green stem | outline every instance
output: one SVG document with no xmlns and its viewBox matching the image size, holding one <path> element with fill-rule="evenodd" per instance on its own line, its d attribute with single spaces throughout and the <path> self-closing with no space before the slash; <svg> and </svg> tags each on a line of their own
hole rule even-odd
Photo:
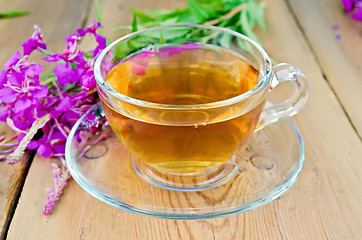
<svg viewBox="0 0 362 240">
<path fill-rule="evenodd" d="M 54 77 L 51 77 L 47 78 L 45 80 L 41 81 L 41 84 L 44 85 L 48 86 L 52 84 L 52 83 L 56 81 L 56 78 Z"/>
<path fill-rule="evenodd" d="M 22 134 L 20 133 L 18 134 L 17 134 L 8 139 L 4 140 L 1 142 L 0 141 L 0 146 L 1 146 L 15 139 Z"/>
</svg>

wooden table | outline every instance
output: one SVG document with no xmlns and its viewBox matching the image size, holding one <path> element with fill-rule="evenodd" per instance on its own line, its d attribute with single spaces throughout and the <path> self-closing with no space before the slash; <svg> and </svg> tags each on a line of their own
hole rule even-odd
<svg viewBox="0 0 362 240">
<path fill-rule="evenodd" d="M 46 196 L 45 188 L 52 185 L 51 160 L 29 154 L 17 165 L 9 166 L 4 162 L 0 162 L 0 239 L 18 240 L 27 239 L 161 239 L 362 239 L 362 138 L 362 23 L 353 21 L 343 13 L 339 0 L 267 0 L 266 7 L 267 33 L 258 32 L 265 48 L 275 61 L 292 63 L 301 68 L 309 78 L 311 94 L 308 104 L 303 111 L 294 118 L 304 140 L 306 149 L 305 166 L 297 182 L 283 195 L 276 200 L 255 210 L 232 216 L 205 220 L 180 221 L 154 218 L 128 213 L 109 206 L 91 197 L 71 179 L 53 214 L 46 217 L 41 212 Z M 63 37 L 84 26 L 96 17 L 95 2 L 90 0 L 48 0 L 16 0 L 12 1 L 0 0 L 1 11 L 16 8 L 29 9 L 33 12 L 27 16 L 12 19 L 0 20 L 0 59 L 3 64 L 21 45 L 22 41 L 32 34 L 32 25 L 37 24 L 41 26 L 49 48 L 54 51 L 61 50 L 64 46 Z M 100 2 L 104 12 L 104 25 L 106 34 L 114 39 L 118 36 L 112 31 L 113 27 L 131 23 L 131 14 L 126 10 L 130 7 L 141 8 L 171 8 L 185 6 L 185 0 L 155 0 L 151 1 L 137 0 L 104 0 Z M 9 132 L 4 124 L 0 128 L 2 133 Z M 333 24 L 340 24 L 337 30 L 332 29 Z M 339 40 L 334 36 L 338 33 L 342 36 Z"/>
</svg>

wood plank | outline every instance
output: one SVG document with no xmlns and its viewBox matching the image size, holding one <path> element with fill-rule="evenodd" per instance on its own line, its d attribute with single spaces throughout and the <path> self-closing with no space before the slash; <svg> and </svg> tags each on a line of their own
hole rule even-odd
<svg viewBox="0 0 362 240">
<path fill-rule="evenodd" d="M 338 101 L 326 82 L 314 56 L 284 1 L 280 0 L 269 0 L 266 7 L 268 31 L 265 35 L 259 34 L 266 49 L 276 61 L 284 61 L 293 63 L 300 67 L 310 79 L 311 97 L 305 109 L 295 119 L 306 144 L 306 161 L 304 169 L 296 184 L 284 195 L 267 205 L 245 213 L 227 217 L 205 220 L 181 221 L 160 219 L 141 216 L 124 212 L 102 203 L 85 193 L 74 181 L 70 181 L 54 213 L 48 217 L 42 216 L 41 211 L 46 194 L 38 190 L 45 188 L 51 180 L 49 161 L 36 156 L 29 172 L 19 204 L 9 231 L 8 239 L 141 239 L 346 239 L 362 239 L 362 208 L 360 202 L 362 191 L 360 187 L 362 167 L 359 163 L 362 152 L 361 143 Z M 129 6 L 141 8 L 173 7 L 180 2 L 173 1 L 145 2 L 135 0 L 130 3 L 126 1 L 107 0 L 101 2 L 105 11 L 112 16 L 102 24 L 108 29 L 119 24 L 127 24 L 131 20 L 125 18 L 124 9 Z"/>
<path fill-rule="evenodd" d="M 13 209 L 16 204 L 18 199 L 20 195 L 21 188 L 24 182 L 27 171 L 29 167 L 31 157 L 30 152 L 26 152 L 18 164 L 11 166 L 5 163 L 5 161 L 0 162 L 0 215 L 0 240 L 5 236 L 10 223 L 11 217 L 13 213 Z M 12 136 L 12 132 L 7 129 L 7 125 L 1 122 L 0 126 L 1 132 L 0 136 L 6 136 L 7 139 Z"/>
<path fill-rule="evenodd" d="M 362 101 L 362 37 L 362 24 L 349 18 L 350 17 L 343 13 L 342 6 L 339 0 L 320 0 L 316 1 L 312 0 L 301 1 L 295 0 L 289 0 L 291 6 L 299 22 L 310 42 L 313 50 L 322 69 L 322 70 L 331 86 L 336 93 L 361 139 L 362 133 L 362 113 L 360 104 Z M 340 27 L 336 30 L 331 29 L 334 24 L 339 24 Z M 341 40 L 336 39 L 335 34 L 341 34 Z"/>
<path fill-rule="evenodd" d="M 9 224 L 9 214 L 12 210 L 12 206 L 16 203 L 16 195 L 23 182 L 24 178 L 29 162 L 29 153 L 21 160 L 21 163 L 14 166 L 8 166 L 4 161 L 0 162 L 0 213 L 1 211 L 0 220 L 0 240 L 4 237 L 7 230 L 6 229 Z M 14 34 L 2 34 L 2 38 L 0 40 L 1 48 L 0 55 L 1 65 L 5 64 L 6 60 L 21 46 L 20 38 L 25 39 L 32 33 L 32 28 L 31 26 L 28 32 L 22 31 L 14 31 Z M 20 18 L 6 19 L 2 19 L 0 22 L 0 32 L 5 33 L 10 32 L 11 27 L 18 26 L 20 22 L 25 23 L 25 17 L 18 17 Z M 4 11 L 15 8 L 19 8 L 23 1 L 13 1 L 10 3 L 4 1 L 0 1 L 2 11 Z M 12 135 L 12 131 L 8 129 L 7 125 L 3 123 L 0 124 L 1 134 L 7 138 Z"/>
<path fill-rule="evenodd" d="M 20 17 L 0 20 L 0 30 L 1 34 L 0 43 L 1 48 L 0 57 L 1 65 L 5 64 L 6 60 L 16 51 L 21 49 L 22 42 L 31 36 L 33 32 L 33 24 L 39 23 L 45 35 L 45 39 L 52 51 L 56 51 L 61 50 L 64 44 L 64 38 L 65 34 L 69 34 L 77 27 L 81 24 L 83 11 L 87 6 L 88 0 L 76 1 L 47 1 L 35 0 L 33 1 L 19 0 L 10 1 L 0 0 L 1 11 L 6 11 L 12 9 L 26 9 L 31 10 L 31 14 Z M 30 155 L 30 153 L 26 153 L 19 164 L 12 166 L 7 165 L 4 161 L 0 162 L 0 239 L 5 237 L 8 225 L 12 215 L 13 207 L 16 207 L 18 193 L 21 189 L 24 178 L 27 172 Z M 1 135 L 11 135 L 11 130 L 4 124 L 0 123 Z M 62 21 L 62 19 L 67 19 L 67 21 Z M 39 56 L 34 59 L 39 60 Z M 56 27 L 54 23 L 58 23 Z"/>
</svg>

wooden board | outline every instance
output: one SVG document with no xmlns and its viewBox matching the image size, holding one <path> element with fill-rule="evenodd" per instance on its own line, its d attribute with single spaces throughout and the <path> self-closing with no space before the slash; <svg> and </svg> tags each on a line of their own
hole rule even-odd
<svg viewBox="0 0 362 240">
<path fill-rule="evenodd" d="M 361 22 L 354 21 L 348 15 L 343 13 L 343 9 L 339 0 L 309 0 L 303 1 L 293 0 L 289 0 L 291 6 L 305 34 L 309 40 L 315 57 L 332 89 L 336 93 L 344 108 L 348 117 L 361 138 L 362 134 L 362 113 L 361 109 L 362 95 L 362 50 L 361 46 L 362 42 L 362 26 Z M 336 24 L 340 25 L 336 31 L 331 28 Z M 338 40 L 336 36 L 338 33 L 342 37 Z"/>
<path fill-rule="evenodd" d="M 285 2 L 281 0 L 268 0 L 266 8 L 268 33 L 260 36 L 265 48 L 275 60 L 289 62 L 297 65 L 306 73 L 310 80 L 311 95 L 310 100 L 305 109 L 295 119 L 306 145 L 306 162 L 303 172 L 293 187 L 285 194 L 271 203 L 257 209 L 245 213 L 227 217 L 204 220 L 181 221 L 152 218 L 123 212 L 98 201 L 83 191 L 74 181 L 70 181 L 54 213 L 50 216 L 44 217 L 41 212 L 45 197 L 44 187 L 48 187 L 52 179 L 48 160 L 36 157 L 30 169 L 18 207 L 9 230 L 8 239 L 131 239 L 337 239 L 362 239 L 361 205 L 362 191 L 360 187 L 362 144 L 344 112 L 336 96 L 326 81 L 315 57 L 308 43 Z M 116 26 L 116 19 L 120 19 L 120 24 L 130 23 L 130 18 L 123 18 L 126 7 L 149 8 L 174 7 L 180 1 L 164 2 L 124 1 L 108 0 L 101 2 L 105 12 L 112 15 L 102 23 L 107 29 Z M 142 192 L 144 189 L 134 189 Z"/>
<path fill-rule="evenodd" d="M 26 9 L 31 10 L 31 14 L 21 17 L 6 19 L 0 19 L 0 30 L 1 34 L 0 43 L 1 48 L 0 55 L 0 61 L 2 66 L 6 61 L 17 50 L 22 50 L 21 43 L 31 36 L 34 30 L 32 25 L 38 24 L 42 29 L 50 51 L 57 51 L 62 49 L 64 45 L 64 38 L 65 34 L 70 34 L 75 28 L 80 26 L 84 17 L 82 15 L 83 9 L 87 9 L 88 1 L 50 1 L 32 0 L 34 1 L 18 0 L 10 1 L 0 0 L 1 11 L 6 11 L 12 9 Z M 28 152 L 18 165 L 11 166 L 7 165 L 4 161 L 0 162 L 0 239 L 4 238 L 10 220 L 12 216 L 13 207 L 15 207 L 21 190 L 24 178 L 26 176 L 30 155 Z M 0 123 L 1 135 L 11 135 L 11 132 L 5 124 Z M 38 56 L 35 60 L 39 60 Z M 44 191 L 44 189 L 39 190 Z"/>
<path fill-rule="evenodd" d="M 26 152 L 18 164 L 11 166 L 5 163 L 5 161 L 0 162 L 0 214 L 0 239 L 4 236 L 10 223 L 13 212 L 13 210 L 16 205 L 22 189 L 21 189 L 24 182 L 29 165 L 30 156 L 30 152 Z M 11 137 L 12 132 L 5 128 L 8 126 L 1 122 L 0 126 L 3 130 L 1 132 L 1 136 Z"/>
</svg>

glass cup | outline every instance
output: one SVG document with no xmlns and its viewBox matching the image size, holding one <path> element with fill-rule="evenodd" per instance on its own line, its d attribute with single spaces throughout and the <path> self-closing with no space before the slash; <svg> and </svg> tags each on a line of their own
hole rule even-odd
<svg viewBox="0 0 362 240">
<path fill-rule="evenodd" d="M 262 47 L 249 38 L 239 33 L 219 27 L 192 25 L 173 25 L 151 28 L 132 33 L 118 39 L 105 48 L 96 61 L 94 70 L 97 83 L 97 88 L 106 117 L 116 135 L 133 155 L 132 163 L 138 175 L 148 182 L 159 187 L 179 191 L 195 191 L 207 189 L 217 186 L 232 178 L 238 169 L 239 150 L 253 133 L 269 124 L 292 116 L 301 110 L 308 98 L 308 84 L 305 76 L 298 68 L 289 64 L 280 64 L 273 66 L 269 57 Z M 271 90 L 281 82 L 292 82 L 295 86 L 293 94 L 286 100 L 277 104 L 272 104 L 266 101 Z"/>
</svg>

